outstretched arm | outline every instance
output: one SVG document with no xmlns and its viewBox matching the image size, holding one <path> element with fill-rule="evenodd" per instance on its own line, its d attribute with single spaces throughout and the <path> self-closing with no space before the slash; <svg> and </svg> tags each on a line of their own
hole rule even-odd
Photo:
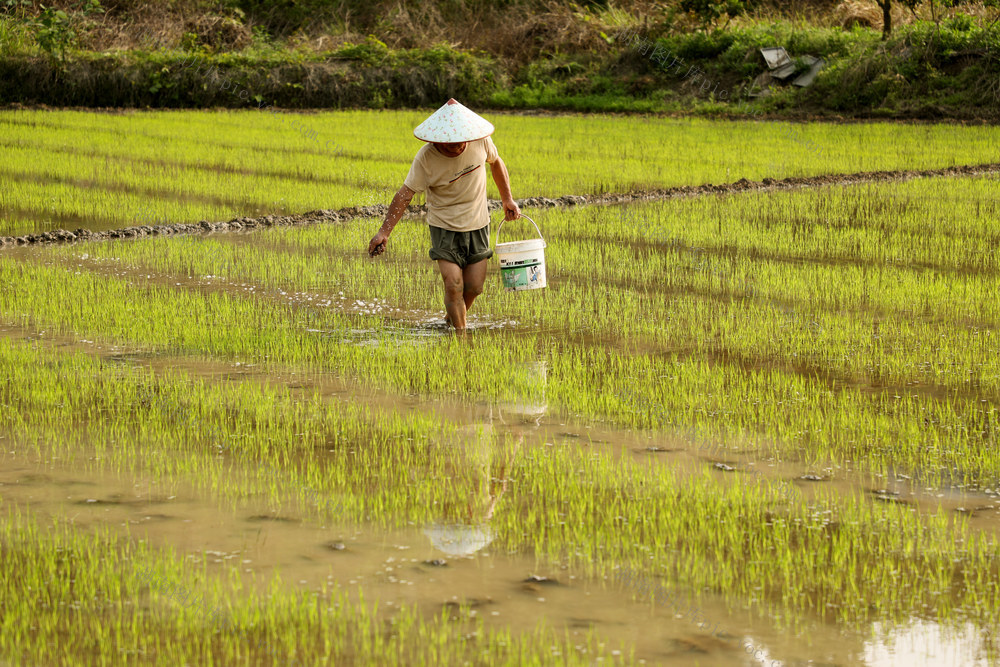
<svg viewBox="0 0 1000 667">
<path fill-rule="evenodd" d="M 505 213 L 505 218 L 507 221 L 517 219 L 520 215 L 520 210 L 518 206 L 514 201 L 512 196 L 508 172 L 502 159 L 498 157 L 496 161 L 491 165 L 491 172 L 500 194 Z"/>
<path fill-rule="evenodd" d="M 368 251 L 370 256 L 376 256 L 385 251 L 388 238 L 397 223 L 407 209 L 415 192 L 404 184 L 395 194 L 386 214 L 385 220 L 379 230 L 369 243 Z"/>
</svg>

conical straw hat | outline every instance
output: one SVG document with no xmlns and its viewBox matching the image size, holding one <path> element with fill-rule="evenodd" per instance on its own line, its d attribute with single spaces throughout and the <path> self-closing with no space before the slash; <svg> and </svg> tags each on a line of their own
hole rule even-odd
<svg viewBox="0 0 1000 667">
<path fill-rule="evenodd" d="M 438 143 L 458 143 L 478 140 L 491 135 L 494 131 L 494 126 L 489 122 L 452 98 L 424 121 L 414 131 L 414 135 L 424 141 Z"/>
</svg>

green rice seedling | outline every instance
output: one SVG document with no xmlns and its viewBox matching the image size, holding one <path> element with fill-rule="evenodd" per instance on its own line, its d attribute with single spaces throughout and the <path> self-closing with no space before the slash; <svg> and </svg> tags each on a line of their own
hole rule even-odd
<svg viewBox="0 0 1000 667">
<path fill-rule="evenodd" d="M 327 308 L 310 314 L 308 321 L 299 310 L 251 297 L 178 291 L 164 285 L 142 287 L 141 305 L 137 300 L 136 286 L 128 281 L 90 273 L 73 273 L 52 267 L 27 264 L 13 265 L 1 260 L 3 275 L 26 277 L 23 270 L 35 276 L 23 286 L 4 294 L 4 309 L 27 314 L 20 321 L 27 324 L 64 319 L 56 329 L 68 332 L 98 326 L 101 336 L 124 342 L 137 335 L 159 351 L 196 352 L 231 358 L 235 355 L 260 362 L 293 363 L 341 372 L 352 369 L 373 380 L 393 378 L 394 385 L 420 391 L 456 391 L 455 378 L 462 377 L 472 391 L 498 397 L 530 394 L 535 390 L 511 369 L 532 359 L 529 348 L 499 348 L 490 344 L 490 331 L 469 347 L 449 337 L 439 337 L 431 347 L 398 346 L 379 325 L 380 319 L 369 315 L 348 316 Z M 372 347 L 355 346 L 348 332 L 356 328 L 374 332 Z M 74 306 L 66 308 L 42 295 L 51 288 L 60 291 Z M 415 359 L 443 354 L 446 366 L 430 367 Z M 98 292 L 104 296 L 96 303 L 83 295 Z M 462 356 L 452 353 L 463 348 Z M 498 384 L 498 377 L 508 380 Z"/>
<path fill-rule="evenodd" d="M 63 522 L 48 527 L 33 517 L 6 508 L 9 517 L 0 524 L 0 548 L 7 568 L 18 575 L 0 578 L 1 643 L 5 656 L 18 662 L 76 664 L 202 663 L 253 664 L 280 662 L 287 664 L 352 661 L 369 664 L 398 662 L 448 664 L 472 660 L 492 664 L 523 664 L 526 660 L 548 664 L 586 664 L 595 658 L 608 659 L 611 653 L 592 635 L 574 645 L 546 628 L 521 636 L 484 628 L 482 621 L 473 622 L 472 633 L 442 616 L 425 618 L 407 606 L 388 618 L 365 603 L 363 594 L 354 601 L 342 589 L 325 590 L 315 596 L 289 592 L 276 578 L 261 601 L 238 576 L 212 576 L 190 569 L 176 554 L 155 552 L 145 544 L 108 533 L 85 534 Z M 552 646 L 559 648 L 559 658 L 552 657 Z"/>
<path fill-rule="evenodd" d="M 0 324 L 27 335 L 89 352 L 69 354 L 0 338 L 0 431 L 24 451 L 49 454 L 126 474 L 151 474 L 164 484 L 191 483 L 232 504 L 267 501 L 319 520 L 335 518 L 374 531 L 455 518 L 496 489 L 498 469 L 510 473 L 511 485 L 491 514 L 496 548 L 601 581 L 641 580 L 688 601 L 712 594 L 793 631 L 824 620 L 845 631 L 922 616 L 943 624 L 991 628 L 1000 607 L 996 540 L 973 520 L 835 492 L 800 493 L 802 483 L 759 473 L 769 459 L 802 468 L 853 468 L 861 481 L 904 473 L 920 484 L 991 489 L 1000 481 L 997 361 L 994 354 L 998 258 L 992 178 L 970 178 L 710 197 L 633 206 L 530 212 L 546 232 L 550 288 L 534 294 L 502 292 L 494 274 L 474 312 L 482 327 L 463 340 L 438 334 L 428 321 L 441 315 L 439 279 L 426 255 L 426 230 L 418 222 L 401 225 L 386 257 L 373 261 L 361 252 L 376 220 L 201 237 L 161 238 L 40 248 L 0 255 Z M 539 435 L 514 448 L 505 428 L 484 454 L 467 461 L 457 454 L 477 437 L 430 406 L 445 404 L 545 403 L 546 419 L 578 429 L 594 425 L 624 439 L 637 429 L 653 443 L 684 438 L 704 461 L 691 475 L 640 463 L 602 446 L 550 446 Z M 169 359 L 178 366 L 253 364 L 262 378 L 220 382 L 178 372 L 122 372 L 96 358 L 101 345 Z M 374 394 L 423 401 L 421 413 L 366 405 Z M 320 393 L 318 375 L 334 376 L 351 390 L 345 401 Z M 225 117 L 219 140 L 239 142 L 242 117 Z M 741 459 L 727 478 L 709 466 L 719 453 Z M 284 619 L 277 608 L 247 611 L 239 628 L 261 618 Z M 267 634 L 291 655 L 294 635 Z M 363 637 L 376 616 L 369 607 L 358 619 Z M 106 121 L 68 114 L 81 129 Z M 519 658 L 537 658 L 542 649 L 528 641 Z M 234 644 L 232 656 L 251 662 L 255 654 Z M 301 378 L 302 389 L 283 387 L 285 373 Z M 82 628 L 52 627 L 81 639 Z M 552 179 L 572 179 L 571 166 Z"/>
<path fill-rule="evenodd" d="M 164 217 L 171 222 L 194 222 L 273 212 L 299 212 L 361 204 L 386 203 L 402 181 L 420 144 L 411 131 L 424 117 L 423 112 L 340 112 L 282 115 L 249 111 L 135 112 L 108 116 L 75 111 L 10 111 L 0 113 L 4 131 L 3 145 L 12 156 L 2 173 L 15 186 L 0 195 L 0 234 L 21 234 L 54 226 L 113 227 L 141 224 Z M 892 169 L 923 169 L 992 162 L 996 128 L 943 125 L 911 126 L 883 123 L 850 125 L 818 124 L 800 126 L 801 137 L 789 137 L 788 124 L 645 117 L 627 118 L 596 116 L 539 118 L 494 114 L 495 140 L 512 174 L 516 197 L 615 192 L 671 186 Z M 649 160 L 648 155 L 704 155 L 696 161 Z M 816 146 L 819 152 L 800 151 L 803 141 Z M 356 142 L 358 128 L 364 128 L 365 143 Z M 490 196 L 499 197 L 491 181 Z M 285 121 L 294 115 L 297 127 Z"/>
<path fill-rule="evenodd" d="M 967 615 L 979 624 L 993 622 L 1000 588 L 996 541 L 942 515 L 922 517 L 903 506 L 874 504 L 858 499 L 828 497 L 812 501 L 758 478 L 723 487 L 708 475 L 682 478 L 666 467 L 641 467 L 613 455 L 540 447 L 508 451 L 501 447 L 488 454 L 512 462 L 514 484 L 497 507 L 492 523 L 501 547 L 511 552 L 529 552 L 598 578 L 624 567 L 685 591 L 710 590 L 734 600 L 769 599 L 795 614 L 817 613 L 852 627 L 879 618 L 899 619 L 929 606 L 941 620 Z M 285 393 L 252 384 L 229 386 L 142 371 L 124 375 L 86 356 L 36 350 L 24 344 L 1 346 L 0 364 L 11 381 L 0 398 L 12 408 L 0 426 L 7 432 L 30 434 L 52 453 L 70 457 L 84 442 L 101 443 L 102 465 L 128 469 L 137 462 L 166 479 L 183 477 L 240 501 L 277 485 L 296 498 L 306 486 L 338 500 L 336 511 L 346 520 L 384 527 L 430 522 L 437 508 L 459 507 L 480 485 L 475 469 L 459 467 L 447 445 L 463 437 L 455 427 L 437 417 L 422 419 L 333 405 L 318 396 L 291 398 Z M 914 584 L 879 593 L 894 576 Z M 200 419 L 196 430 L 171 406 Z M 881 596 L 885 606 L 874 611 L 865 601 Z M 222 460 L 216 455 L 220 443 L 229 443 Z M 22 371 L 31 366 L 40 369 L 34 377 Z M 104 437 L 115 433 L 133 435 L 127 439 Z"/>
<path fill-rule="evenodd" d="M 503 346 L 528 351 L 552 370 L 546 392 L 552 408 L 630 426 L 683 430 L 699 440 L 722 441 L 731 433 L 742 441 L 778 443 L 779 450 L 813 465 L 843 458 L 866 460 L 879 473 L 894 467 L 931 480 L 945 475 L 990 488 L 997 477 L 995 400 L 998 378 L 990 328 L 997 319 L 991 222 L 977 230 L 964 222 L 972 211 L 922 198 L 926 182 L 914 182 L 876 188 L 862 186 L 775 195 L 758 194 L 647 205 L 635 224 L 608 208 L 537 214 L 549 237 L 550 289 L 539 295 L 504 294 L 491 279 L 478 311 L 487 321 L 514 322 L 515 330 L 572 332 L 568 344 L 551 345 L 517 336 Z M 370 229 L 362 222 L 201 239 L 160 239 L 47 249 L 42 255 L 82 269 L 165 273 L 164 282 L 219 275 L 209 286 L 231 284 L 266 299 L 296 299 L 288 317 L 308 316 L 312 332 L 349 325 L 320 323 L 322 312 L 362 313 L 353 325 L 387 333 L 392 327 L 409 326 L 414 313 L 439 313 L 437 277 L 425 257 L 426 231 L 419 225 L 401 225 L 390 262 L 371 261 L 361 251 Z M 808 236 L 801 244 L 772 240 L 775 227 L 813 212 L 812 228 L 830 236 L 826 248 L 846 247 L 833 233 L 882 228 L 881 234 L 924 239 L 906 258 L 825 258 Z M 938 196 L 957 201 L 965 197 L 982 209 L 990 179 L 939 181 Z M 384 385 L 431 393 L 449 385 L 445 374 L 435 386 L 430 364 L 424 379 Z M 946 253 L 959 233 L 983 240 L 960 247 L 964 259 Z M 46 294 L 46 285 L 64 282 L 54 274 L 47 283 L 34 277 L 26 290 Z M 345 334 L 341 348 L 354 359 L 355 341 Z M 510 372 L 499 359 L 486 365 L 495 373 Z M 651 363 L 643 354 L 666 354 L 675 358 Z M 635 382 L 639 385 L 628 403 L 619 396 Z M 762 205 L 779 208 L 758 223 Z M 833 225 L 836 216 L 853 216 L 851 225 Z M 123 329 L 117 340 L 141 342 Z M 371 379 L 367 364 L 353 369 Z M 717 220 L 728 218 L 720 237 Z M 933 232 L 921 226 L 936 218 Z"/>
</svg>

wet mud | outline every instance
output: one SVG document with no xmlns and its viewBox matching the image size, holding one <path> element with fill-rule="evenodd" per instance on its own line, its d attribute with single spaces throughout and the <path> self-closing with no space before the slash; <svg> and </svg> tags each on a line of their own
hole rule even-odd
<svg viewBox="0 0 1000 667">
<path fill-rule="evenodd" d="M 507 630 L 516 635 L 533 631 L 540 616 L 550 626 L 580 641 L 595 631 L 612 647 L 620 646 L 638 661 L 666 665 L 766 665 L 941 664 L 941 656 L 958 656 L 962 664 L 986 664 L 975 661 L 981 636 L 975 627 L 951 628 L 928 621 L 886 627 L 875 621 L 870 632 L 845 631 L 834 625 L 815 623 L 806 637 L 792 633 L 767 619 L 755 605 L 739 605 L 706 591 L 696 597 L 624 567 L 612 575 L 594 577 L 568 565 L 540 563 L 533 554 L 510 554 L 492 544 L 466 556 L 443 552 L 421 527 L 389 529 L 328 520 L 310 520 L 292 498 L 254 499 L 232 506 L 191 483 L 158 481 L 140 470 L 101 471 L 37 453 L 3 451 L 0 455 L 0 494 L 8 512 L 29 507 L 37 516 L 85 530 L 122 532 L 157 549 L 173 549 L 189 568 L 223 580 L 237 577 L 262 595 L 275 574 L 283 573 L 287 588 L 320 595 L 331 586 L 346 591 L 353 601 L 377 601 L 380 618 L 387 621 L 404 605 L 430 616 L 445 615 L 474 632 L 478 618 L 489 628 Z M 289 520 L 275 520 L 274 505 L 281 505 Z M 187 611 L 200 611 L 192 602 Z"/>
</svg>

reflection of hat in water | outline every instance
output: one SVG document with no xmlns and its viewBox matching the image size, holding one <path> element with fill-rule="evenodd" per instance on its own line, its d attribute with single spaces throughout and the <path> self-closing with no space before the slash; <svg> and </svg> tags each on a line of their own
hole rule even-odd
<svg viewBox="0 0 1000 667">
<path fill-rule="evenodd" d="M 423 531 L 430 539 L 435 548 L 452 556 L 470 556 L 489 545 L 493 539 L 493 533 L 488 524 L 476 526 L 457 524 L 446 525 L 434 524 Z"/>
<path fill-rule="evenodd" d="M 494 126 L 483 118 L 452 98 L 414 129 L 414 135 L 423 141 L 439 143 L 457 143 L 475 141 L 491 135 L 494 131 Z"/>
</svg>

